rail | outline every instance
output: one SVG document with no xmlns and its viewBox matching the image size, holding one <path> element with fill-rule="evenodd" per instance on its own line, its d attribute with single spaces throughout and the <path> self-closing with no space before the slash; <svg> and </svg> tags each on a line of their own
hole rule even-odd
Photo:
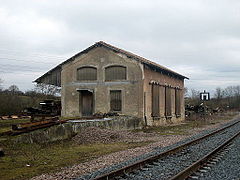
<svg viewBox="0 0 240 180">
<path fill-rule="evenodd" d="M 159 155 L 152 156 L 143 160 L 138 161 L 132 164 L 115 170 L 96 177 L 92 180 L 105 180 L 114 179 L 114 177 L 121 176 L 125 174 L 141 168 L 145 165 L 150 163 L 156 160 L 174 153 L 179 151 L 184 148 L 197 142 L 201 140 L 214 135 L 226 129 L 231 127 L 240 122 L 239 120 L 235 122 L 222 128 L 220 128 L 208 134 L 201 137 L 195 139 L 189 142 L 183 144 L 171 149 L 164 152 L 157 154 Z"/>
<path fill-rule="evenodd" d="M 178 173 L 178 174 L 171 178 L 169 179 L 172 180 L 182 180 L 187 178 L 196 171 L 202 166 L 210 160 L 215 154 L 221 150 L 226 146 L 238 136 L 240 135 L 240 131 L 220 145 L 212 151 L 202 158 L 188 167 L 182 171 Z"/>
</svg>

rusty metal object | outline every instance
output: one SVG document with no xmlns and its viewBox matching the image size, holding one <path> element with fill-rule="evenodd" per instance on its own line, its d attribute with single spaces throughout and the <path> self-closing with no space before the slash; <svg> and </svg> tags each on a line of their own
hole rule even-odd
<svg viewBox="0 0 240 180">
<path fill-rule="evenodd" d="M 44 128 L 50 127 L 54 125 L 62 124 L 68 122 L 65 120 L 61 120 L 57 121 L 52 121 L 47 123 L 43 123 L 38 125 L 30 126 L 29 127 L 18 130 L 12 131 L 10 135 L 13 136 L 21 134 L 30 132 L 36 130 Z"/>
<path fill-rule="evenodd" d="M 104 174 L 93 179 L 94 180 L 101 180 L 110 179 L 114 179 L 114 177 L 120 176 L 133 171 L 134 170 L 140 169 L 142 167 L 147 164 L 149 164 L 154 161 L 158 159 L 169 155 L 179 151 L 184 148 L 201 140 L 208 137 L 213 135 L 228 128 L 233 126 L 238 123 L 240 123 L 240 121 L 238 121 L 234 123 L 225 127 L 218 129 L 210 133 L 199 138 L 195 139 L 191 141 L 178 146 L 167 151 L 161 153 L 155 156 L 150 157 L 143 160 L 138 161 L 132 164 L 121 168 L 111 172 Z"/>
<path fill-rule="evenodd" d="M 69 120 L 59 120 L 59 117 L 53 117 L 44 121 L 34 122 L 27 123 L 23 123 L 12 125 L 12 131 L 8 131 L 1 133 L 0 132 L 0 136 L 13 136 L 18 135 L 23 133 L 27 133 L 38 129 L 49 127 L 55 125 L 61 124 L 66 122 Z"/>
<path fill-rule="evenodd" d="M 52 118 L 48 120 L 41 121 L 35 122 L 24 123 L 16 124 L 12 125 L 12 130 L 18 130 L 30 128 L 36 126 L 40 126 L 40 125 L 52 123 L 58 120 L 58 117 L 53 117 L 55 118 Z"/>
<path fill-rule="evenodd" d="M 10 136 L 12 133 L 12 131 L 4 131 L 6 132 L 2 132 L 1 131 L 0 136 Z"/>
<path fill-rule="evenodd" d="M 17 115 L 11 115 L 7 116 L 0 116 L 0 120 L 9 120 L 22 119 L 28 119 L 32 117 L 28 116 L 23 116 L 19 115 L 21 116 Z"/>
<path fill-rule="evenodd" d="M 188 117 L 195 114 L 198 115 L 210 115 L 218 113 L 220 113 L 224 112 L 224 109 L 223 109 L 219 107 L 213 108 L 208 106 L 203 103 L 201 103 L 196 105 L 186 104 L 185 107 L 185 113 L 186 117 Z"/>
</svg>

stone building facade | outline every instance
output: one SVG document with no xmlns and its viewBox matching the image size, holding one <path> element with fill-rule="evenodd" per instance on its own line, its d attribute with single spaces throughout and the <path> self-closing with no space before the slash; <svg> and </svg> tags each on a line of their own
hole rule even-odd
<svg viewBox="0 0 240 180">
<path fill-rule="evenodd" d="M 61 86 L 62 116 L 67 117 L 76 117 L 91 116 L 96 113 L 116 112 L 120 114 L 135 116 L 143 119 L 144 125 L 159 125 L 177 122 L 184 120 L 185 115 L 184 108 L 184 80 L 186 77 L 146 59 L 101 41 L 100 41 L 72 57 L 38 78 L 35 82 L 39 83 L 43 83 Z"/>
</svg>

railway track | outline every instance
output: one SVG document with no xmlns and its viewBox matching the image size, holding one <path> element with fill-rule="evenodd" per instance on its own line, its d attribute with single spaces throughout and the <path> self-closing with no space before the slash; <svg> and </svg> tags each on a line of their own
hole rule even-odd
<svg viewBox="0 0 240 180">
<path fill-rule="evenodd" d="M 227 146 L 232 139 L 239 137 L 240 127 L 240 121 L 239 119 L 223 127 L 213 131 L 212 132 L 180 145 L 163 152 L 155 154 L 145 158 L 141 158 L 133 163 L 126 163 L 126 165 L 113 170 L 101 173 L 100 174 L 96 173 L 92 175 L 79 178 L 80 179 L 86 179 L 99 180 L 112 179 L 130 180 L 138 179 L 136 180 L 147 179 L 185 179 L 189 177 L 195 178 L 196 175 L 191 176 L 194 171 L 205 171 L 211 167 L 206 165 L 211 158 L 211 156 L 217 152 L 221 151 L 222 148 Z"/>
<path fill-rule="evenodd" d="M 219 146 L 212 151 L 196 162 L 192 164 L 188 167 L 170 179 L 171 180 L 178 180 L 189 179 L 187 180 L 193 179 L 197 179 L 202 176 L 203 176 L 203 174 L 212 169 L 210 168 L 216 164 L 216 163 L 220 161 L 224 154 L 228 152 L 229 147 L 231 146 L 231 142 L 240 135 L 240 131 L 233 136 L 227 140 Z"/>
</svg>

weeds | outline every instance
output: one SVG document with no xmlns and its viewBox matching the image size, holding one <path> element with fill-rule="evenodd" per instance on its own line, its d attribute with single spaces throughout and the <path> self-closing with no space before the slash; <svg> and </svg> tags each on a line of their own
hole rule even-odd
<svg viewBox="0 0 240 180">
<path fill-rule="evenodd" d="M 138 131 L 142 131 L 148 133 L 155 132 L 161 135 L 190 135 L 190 130 L 191 130 L 195 128 L 199 128 L 204 127 L 210 125 L 219 123 L 223 121 L 230 120 L 235 116 L 236 116 L 236 113 L 223 113 L 221 114 L 212 116 L 208 116 L 205 118 L 191 118 L 185 121 L 181 124 L 172 125 L 153 127 L 148 127 L 141 130 L 136 130 Z"/>
<path fill-rule="evenodd" d="M 2 144 L 6 155 L 0 159 L 0 179 L 8 180 L 13 179 L 26 179 L 43 173 L 47 173 L 59 170 L 62 167 L 69 166 L 73 165 L 77 163 L 85 162 L 103 155 L 119 151 L 126 149 L 138 147 L 146 145 L 151 142 L 129 143 L 122 143 L 122 142 L 107 144 L 76 145 L 71 141 L 68 140 L 51 143 L 41 144 L 19 144 L 14 143 L 10 140 L 5 140 Z"/>
<path fill-rule="evenodd" d="M 0 133 L 3 132 L 5 132 L 11 130 L 11 126 L 14 124 L 21 123 L 31 122 L 30 121 L 29 119 L 14 119 L 10 120 L 0 120 Z"/>
<path fill-rule="evenodd" d="M 0 137 L 0 146 L 5 150 L 5 156 L 0 158 L 0 179 L 9 180 L 13 179 L 16 180 L 26 179 L 44 173 L 48 173 L 58 171 L 61 167 L 69 166 L 83 162 L 111 153 L 127 149 L 132 148 L 143 146 L 148 144 L 152 142 L 141 142 L 127 143 L 121 142 L 106 144 L 99 144 L 79 145 L 75 144 L 72 140 L 68 140 L 60 141 L 52 143 L 36 144 L 24 144 L 14 143 L 14 137 Z M 218 123 L 223 121 L 232 119 L 235 114 L 220 114 L 222 115 L 213 116 L 204 120 L 200 120 L 192 119 L 178 125 L 163 126 L 157 127 L 149 127 L 139 131 L 143 131 L 148 133 L 153 132 L 159 133 L 161 135 L 188 135 L 190 130 L 194 128 L 198 128 Z M 3 121 L 6 123 L 0 123 L 0 129 L 7 126 L 6 124 L 15 122 L 11 120 L 9 121 Z M 25 120 L 22 121 L 26 122 Z"/>
</svg>

